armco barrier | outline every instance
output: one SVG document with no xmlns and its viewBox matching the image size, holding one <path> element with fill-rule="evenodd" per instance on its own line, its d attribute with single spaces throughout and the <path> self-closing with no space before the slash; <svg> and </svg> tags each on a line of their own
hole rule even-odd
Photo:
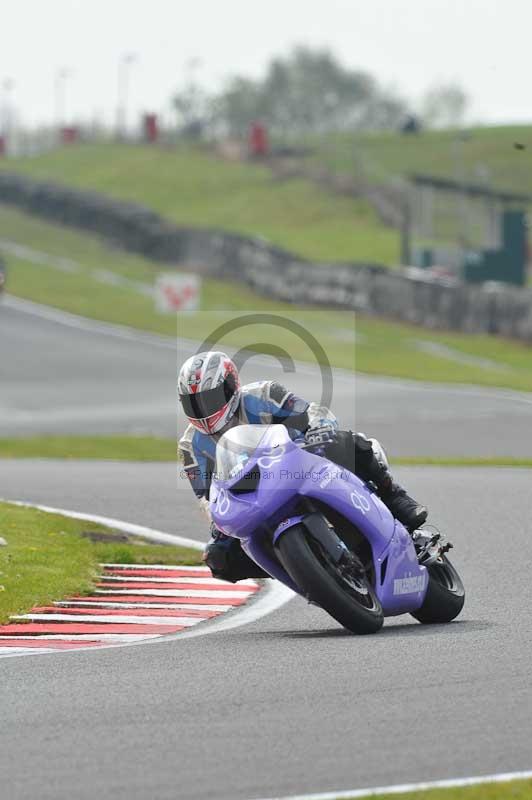
<svg viewBox="0 0 532 800">
<path fill-rule="evenodd" d="M 104 236 L 128 250 L 139 253 L 156 261 L 183 266 L 214 277 L 244 282 L 262 294 L 297 304 L 323 305 L 363 311 L 432 328 L 504 335 L 532 342 L 532 291 L 499 284 L 472 286 L 429 278 L 426 273 L 416 270 L 391 270 L 375 264 L 318 264 L 307 261 L 261 240 L 216 230 L 177 227 L 154 212 L 138 204 L 118 200 L 95 192 L 76 190 L 55 183 L 38 181 L 12 173 L 0 172 L 0 202 L 16 206 L 33 214 Z"/>
</svg>

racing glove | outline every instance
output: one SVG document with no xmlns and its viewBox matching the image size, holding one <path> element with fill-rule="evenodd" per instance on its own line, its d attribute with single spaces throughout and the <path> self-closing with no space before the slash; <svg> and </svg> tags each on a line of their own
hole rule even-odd
<svg viewBox="0 0 532 800">
<path fill-rule="evenodd" d="M 337 424 L 331 420 L 316 420 L 306 431 L 304 436 L 306 444 L 313 445 L 324 445 L 333 443 L 336 439 L 337 431 Z"/>
</svg>

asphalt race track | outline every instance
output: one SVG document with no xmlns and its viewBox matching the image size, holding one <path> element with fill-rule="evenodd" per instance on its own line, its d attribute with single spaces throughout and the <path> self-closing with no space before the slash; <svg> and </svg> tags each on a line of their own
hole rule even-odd
<svg viewBox="0 0 532 800">
<path fill-rule="evenodd" d="M 6 297 L 0 308 L 0 340 L 4 356 L 0 368 L 0 436 L 37 433 L 146 432 L 174 436 L 176 425 L 176 361 L 182 361 L 195 351 L 187 342 L 139 333 L 127 338 L 97 332 L 99 323 L 89 324 L 90 331 L 53 322 L 13 308 L 8 303 L 32 310 L 32 304 Z M 526 434 L 532 419 L 532 397 L 526 393 L 471 387 L 454 387 L 350 374 L 335 370 L 332 388 L 332 405 L 343 426 L 378 436 L 395 455 L 484 456 L 530 456 L 530 440 Z M 243 380 L 279 379 L 306 398 L 319 400 L 321 393 L 321 375 L 313 364 L 297 364 L 295 374 L 285 373 L 277 361 L 266 357 L 255 357 L 244 366 Z"/>
<path fill-rule="evenodd" d="M 407 617 L 387 621 L 380 635 L 358 638 L 346 634 L 321 611 L 296 598 L 272 615 L 232 631 L 135 647 L 0 660 L 0 774 L 8 798 L 168 798 L 236 800 L 529 769 L 532 750 L 531 686 L 532 636 L 529 553 L 532 471 L 515 469 L 455 469 L 427 467 L 398 469 L 399 476 L 431 509 L 432 520 L 456 543 L 453 558 L 467 586 L 467 604 L 458 622 L 448 626 L 423 627 Z M 4 348 L 0 389 L 3 436 L 13 412 L 17 432 L 68 430 L 174 430 L 171 401 L 175 391 L 175 352 L 171 348 L 71 329 L 7 308 L 0 308 L 0 335 Z M 434 387 L 357 377 L 356 409 L 358 426 L 379 435 L 393 452 L 412 455 L 428 453 L 530 455 L 531 403 L 516 393 Z M 206 530 L 183 482 L 177 481 L 175 464 L 64 463 L 36 461 L 0 462 L 1 496 L 113 516 L 203 540 Z M 337 375 L 334 408 L 349 425 L 354 418 L 351 378 Z M 308 396 L 317 379 L 310 368 L 285 380 L 299 392 Z M 258 378 L 259 368 L 249 365 L 245 379 Z M 487 434 L 496 427 L 497 441 Z"/>
</svg>

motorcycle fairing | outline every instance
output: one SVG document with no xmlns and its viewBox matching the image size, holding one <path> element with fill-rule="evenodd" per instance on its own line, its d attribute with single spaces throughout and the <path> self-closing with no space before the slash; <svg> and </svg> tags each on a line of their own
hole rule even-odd
<svg viewBox="0 0 532 800">
<path fill-rule="evenodd" d="M 272 527 L 278 531 L 277 536 L 285 534 L 292 525 L 286 524 L 281 532 L 282 523 L 292 520 L 296 525 L 307 517 L 297 513 L 301 498 L 316 500 L 332 508 L 357 527 L 370 544 L 375 568 L 375 589 L 386 615 L 400 614 L 419 608 L 424 600 L 428 583 L 427 569 L 419 565 L 411 537 L 377 496 L 350 471 L 340 468 L 325 458 L 301 449 L 289 439 L 288 433 L 280 434 L 278 426 L 269 426 L 276 429 L 274 439 L 264 428 L 260 444 L 245 463 L 245 472 L 260 468 L 261 477 L 254 492 L 234 496 L 230 491 L 242 477 L 242 471 L 228 480 L 213 480 L 210 498 L 211 513 L 217 527 L 227 534 L 240 539 L 244 551 L 267 572 L 293 589 L 298 590 L 275 556 L 271 543 Z"/>
</svg>

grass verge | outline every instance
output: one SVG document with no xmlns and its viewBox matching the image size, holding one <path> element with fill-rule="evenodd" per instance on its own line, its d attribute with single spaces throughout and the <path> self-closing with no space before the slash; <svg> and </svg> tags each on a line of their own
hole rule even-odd
<svg viewBox="0 0 532 800">
<path fill-rule="evenodd" d="M 134 461 L 174 461 L 176 457 L 176 441 L 149 436 L 106 435 L 84 436 L 58 436 L 50 435 L 19 438 L 0 438 L 0 458 L 14 459 L 19 458 L 45 458 L 105 460 Z"/>
<path fill-rule="evenodd" d="M 393 465 L 406 466 L 430 466 L 453 467 L 497 467 L 532 468 L 532 458 L 496 457 L 486 458 L 478 457 L 400 457 L 390 459 Z"/>
<path fill-rule="evenodd" d="M 101 435 L 103 436 L 42 436 L 22 438 L 0 439 L 0 458 L 22 459 L 27 458 L 47 458 L 146 461 L 172 461 L 176 459 L 176 444 L 173 440 L 146 436 Z M 448 457 L 438 458 L 418 456 L 391 458 L 392 464 L 402 466 L 482 467 L 511 467 L 532 468 L 532 458 L 496 457 L 488 458 L 466 457 Z"/>
<path fill-rule="evenodd" d="M 473 786 L 426 790 L 403 793 L 371 795 L 371 800 L 529 800 L 532 796 L 532 780 L 519 780 L 500 783 L 485 783 Z"/>
<path fill-rule="evenodd" d="M 175 223 L 200 227 L 213 227 L 264 238 L 293 252 L 313 260 L 336 261 L 367 261 L 393 265 L 399 261 L 399 234 L 379 222 L 376 214 L 367 202 L 330 193 L 310 181 L 275 179 L 268 168 L 252 164 L 227 162 L 198 147 L 185 145 L 170 149 L 145 146 L 104 144 L 100 145 L 81 145 L 57 150 L 29 159 L 11 159 L 5 168 L 39 179 L 50 179 L 84 189 L 90 189 L 149 206 Z"/>
<path fill-rule="evenodd" d="M 477 336 L 431 331 L 411 325 L 390 322 L 332 309 L 302 309 L 258 296 L 241 285 L 211 280 L 204 280 L 201 308 L 196 314 L 175 316 L 157 313 L 152 297 L 135 290 L 134 286 L 100 282 L 99 270 L 105 269 L 105 274 L 149 286 L 160 268 L 144 259 L 121 252 L 94 237 L 43 222 L 0 206 L 0 237 L 50 255 L 46 263 L 38 262 L 29 255 L 7 253 L 9 291 L 16 295 L 89 317 L 168 335 L 203 340 L 221 324 L 249 312 L 271 313 L 299 323 L 317 339 L 333 366 L 374 374 L 427 381 L 484 385 L 532 391 L 532 349 L 526 345 L 490 336 Z M 256 325 L 230 333 L 218 345 L 257 347 L 253 342 L 265 342 L 285 349 L 294 360 L 313 361 L 315 356 L 298 336 L 276 327 Z M 75 269 L 66 272 L 62 260 L 65 256 L 75 260 Z"/>
<path fill-rule="evenodd" d="M 0 623 L 7 622 L 10 614 L 26 613 L 34 606 L 47 605 L 72 593 L 88 593 L 100 562 L 119 563 L 141 563 L 200 564 L 200 552 L 175 546 L 156 545 L 115 532 L 103 526 L 0 502 L 0 534 L 8 543 L 0 548 Z M 87 532 L 99 532 L 103 541 L 92 541 Z"/>
<path fill-rule="evenodd" d="M 351 133 L 333 135 L 315 142 L 316 150 L 310 159 L 339 173 L 357 175 L 363 170 L 364 177 L 374 183 L 385 183 L 397 175 L 407 175 L 413 172 L 424 173 L 454 179 L 459 164 L 463 180 L 480 184 L 479 166 L 488 168 L 490 187 L 525 193 L 532 193 L 532 162 L 529 155 L 532 145 L 532 132 L 529 126 L 487 126 L 461 130 L 425 131 L 412 137 L 390 132 L 369 134 Z M 521 144 L 522 148 L 516 148 L 516 143 Z"/>
</svg>

